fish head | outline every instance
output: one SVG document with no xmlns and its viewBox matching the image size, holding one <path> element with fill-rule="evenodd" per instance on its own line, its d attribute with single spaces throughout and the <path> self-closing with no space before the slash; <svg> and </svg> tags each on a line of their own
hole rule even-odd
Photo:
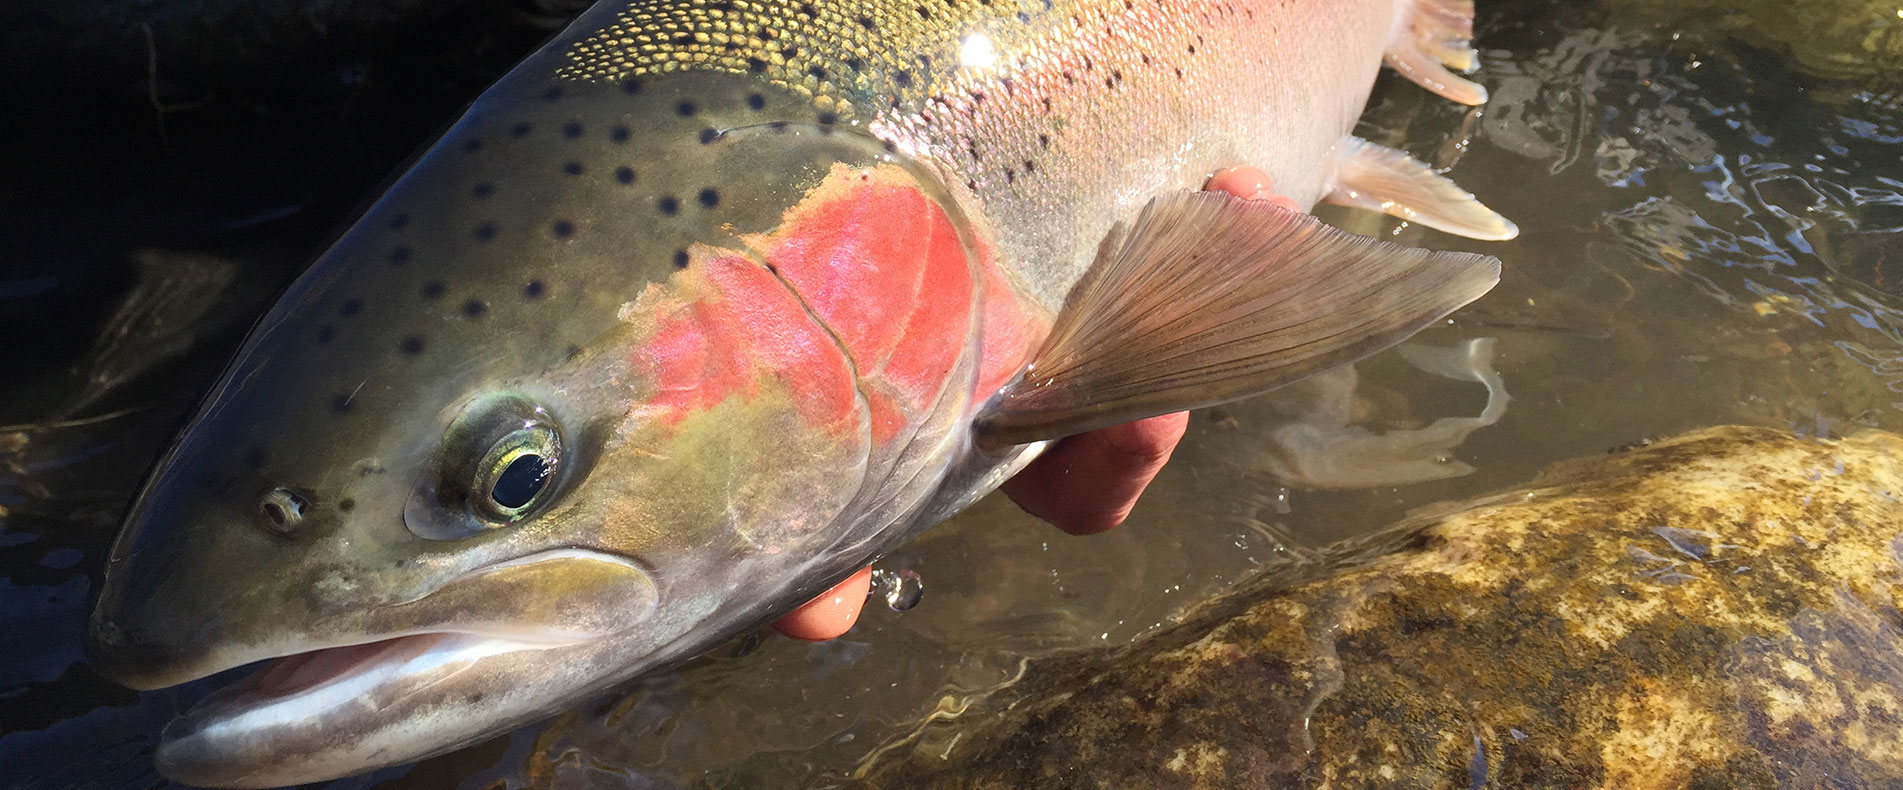
<svg viewBox="0 0 1903 790">
<path fill-rule="evenodd" d="M 969 232 L 935 175 L 813 109 L 812 99 L 728 75 L 684 74 L 640 84 L 504 80 L 446 132 L 272 308 L 135 502 L 112 556 L 88 633 L 95 667 L 134 688 L 162 688 L 268 659 L 268 667 L 214 693 L 168 726 L 156 753 L 161 772 L 198 785 L 270 785 L 334 777 L 449 750 L 567 706 L 641 671 L 689 657 L 796 604 L 883 549 L 880 532 L 929 487 L 969 395 L 976 298 Z M 893 293 L 852 293 L 853 266 L 903 274 Z"/>
</svg>

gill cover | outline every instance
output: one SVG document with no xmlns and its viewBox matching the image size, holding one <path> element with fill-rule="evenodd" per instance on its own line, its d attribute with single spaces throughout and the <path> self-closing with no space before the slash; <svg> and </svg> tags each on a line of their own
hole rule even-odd
<svg viewBox="0 0 1903 790">
<path fill-rule="evenodd" d="M 106 674 L 143 689 L 169 685 L 262 659 L 298 655 L 295 691 L 276 681 L 242 684 L 180 719 L 160 743 L 160 766 L 175 778 L 207 783 L 309 781 L 434 754 L 554 711 L 648 668 L 690 656 L 795 604 L 904 538 L 893 529 L 935 489 L 971 398 L 979 324 L 977 234 L 933 172 L 820 115 L 802 98 L 731 75 L 686 73 L 621 84 L 547 83 L 546 50 L 493 88 L 303 276 L 264 320 L 141 495 L 113 552 L 90 634 L 94 663 Z M 369 684 L 359 697 L 322 696 L 345 677 L 309 680 L 319 665 Z M 312 651 L 389 642 L 336 660 L 310 660 Z"/>
</svg>

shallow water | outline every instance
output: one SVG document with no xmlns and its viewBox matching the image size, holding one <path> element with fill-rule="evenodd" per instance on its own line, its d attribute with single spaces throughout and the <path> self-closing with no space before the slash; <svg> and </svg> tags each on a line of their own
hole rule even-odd
<svg viewBox="0 0 1903 790">
<path fill-rule="evenodd" d="M 1406 242 L 1489 252 L 1507 263 L 1500 288 L 1412 343 L 1423 349 L 1493 338 L 1492 363 L 1511 398 L 1502 418 L 1440 454 L 1472 466 L 1472 473 L 1437 480 L 1345 490 L 1277 479 L 1272 471 L 1278 428 L 1321 421 L 1312 387 L 1198 415 L 1186 444 L 1130 520 L 1109 535 L 1071 539 L 992 497 L 884 563 L 925 579 L 923 605 L 903 614 L 873 609 L 846 638 L 814 646 L 766 636 L 732 646 L 596 704 L 458 753 L 336 784 L 338 787 L 741 787 L 827 784 L 922 722 L 957 715 L 973 696 L 1009 682 L 1029 658 L 1065 649 L 1125 643 L 1268 564 L 1377 527 L 1409 509 L 1529 480 L 1546 463 L 1718 422 L 1788 427 L 1803 433 L 1840 434 L 1866 424 L 1903 430 L 1903 21 L 1892 6 L 1850 1 L 1816 5 L 1818 19 L 1734 4 L 1687 3 L 1664 11 L 1624 3 L 1485 3 L 1479 24 L 1491 104 L 1477 113 L 1385 78 L 1365 120 L 1363 136 L 1399 145 L 1440 167 L 1521 225 L 1523 236 L 1506 244 L 1479 244 L 1340 210 L 1323 216 Z M 130 146 L 95 125 L 114 118 L 55 112 L 34 163 L 0 196 L 16 257 L 0 265 L 0 320 L 20 340 L 0 393 L 0 615 L 11 647 L 0 652 L 0 782 L 32 787 L 151 787 L 149 750 L 164 719 L 204 692 L 198 687 L 136 694 L 96 677 L 83 663 L 79 643 L 91 585 L 107 542 L 147 465 L 248 323 L 376 181 L 531 37 L 518 34 L 454 75 L 388 66 L 366 99 L 312 103 L 324 109 L 287 122 L 226 106 L 168 114 L 166 133 Z M 1480 415 L 1487 391 L 1473 382 L 1432 375 L 1391 351 L 1359 365 L 1354 400 L 1343 408 L 1369 444 L 1442 418 Z M 115 321 L 113 304 L 145 305 L 131 321 Z"/>
</svg>

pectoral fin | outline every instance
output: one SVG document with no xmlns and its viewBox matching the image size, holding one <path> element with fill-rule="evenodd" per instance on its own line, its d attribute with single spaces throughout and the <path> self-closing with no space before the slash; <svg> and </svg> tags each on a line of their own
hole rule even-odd
<svg viewBox="0 0 1903 790">
<path fill-rule="evenodd" d="M 1499 261 L 1488 256 L 1405 247 L 1343 232 L 1302 213 L 1221 193 L 1185 191 L 1153 199 L 1129 230 L 1114 229 L 1100 247 L 1097 261 L 1073 289 L 1050 334 L 1023 374 L 998 393 L 975 421 L 980 443 L 991 448 L 1057 438 L 1112 424 L 1229 401 L 1264 391 L 1391 346 L 1487 292 L 1499 279 Z"/>
<path fill-rule="evenodd" d="M 1402 152 L 1350 136 L 1344 139 L 1337 154 L 1333 189 L 1322 198 L 1328 203 L 1382 212 L 1450 233 L 1483 240 L 1507 240 L 1518 236 L 1518 226 L 1480 202 L 1476 197 Z"/>
</svg>

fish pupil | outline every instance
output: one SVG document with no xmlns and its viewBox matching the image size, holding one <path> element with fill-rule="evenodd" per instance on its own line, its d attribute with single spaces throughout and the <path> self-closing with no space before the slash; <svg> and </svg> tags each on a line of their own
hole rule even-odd
<svg viewBox="0 0 1903 790">
<path fill-rule="evenodd" d="M 491 492 L 491 499 L 501 508 L 515 510 L 528 506 L 547 484 L 554 466 L 540 454 L 526 453 L 514 458 L 497 478 Z"/>
</svg>

